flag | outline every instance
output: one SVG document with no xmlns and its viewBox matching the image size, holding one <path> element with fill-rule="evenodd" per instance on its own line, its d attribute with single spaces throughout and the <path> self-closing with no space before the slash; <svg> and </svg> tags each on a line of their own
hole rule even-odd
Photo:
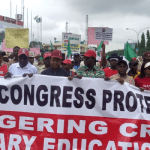
<svg viewBox="0 0 150 150">
<path fill-rule="evenodd" d="M 51 41 L 50 40 L 51 46 L 51 50 L 53 50 L 53 46 Z"/>
<path fill-rule="evenodd" d="M 70 43 L 70 39 L 69 37 L 67 48 L 67 58 L 71 58 L 71 50 Z"/>
<path fill-rule="evenodd" d="M 127 42 L 125 46 L 124 55 L 127 60 L 130 61 L 134 58 L 138 57 L 137 56 L 132 48 L 128 42 Z"/>
<path fill-rule="evenodd" d="M 109 57 L 109 55 L 107 55 L 106 58 L 107 60 Z"/>
<path fill-rule="evenodd" d="M 42 18 L 41 17 L 37 19 L 36 20 L 37 23 L 41 23 L 42 22 Z"/>
<path fill-rule="evenodd" d="M 97 53 L 96 51 L 97 55 L 96 60 L 101 61 L 101 57 L 102 47 L 103 41 L 101 41 L 97 49 Z"/>
<path fill-rule="evenodd" d="M 34 20 L 37 20 L 38 18 L 38 14 L 35 18 L 34 16 Z"/>
</svg>

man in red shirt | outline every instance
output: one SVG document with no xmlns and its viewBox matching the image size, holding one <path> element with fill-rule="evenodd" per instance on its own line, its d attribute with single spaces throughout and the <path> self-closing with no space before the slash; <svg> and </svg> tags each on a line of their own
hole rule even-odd
<svg viewBox="0 0 150 150">
<path fill-rule="evenodd" d="M 110 67 L 104 68 L 103 70 L 105 73 L 105 77 L 109 77 L 118 73 L 117 68 L 118 61 L 122 60 L 122 57 L 118 56 L 119 55 L 114 53 L 112 54 L 111 55 L 108 59 L 109 63 L 110 63 Z"/>
<path fill-rule="evenodd" d="M 3 63 L 3 56 L 7 54 L 4 52 L 0 51 L 0 76 L 4 76 L 8 71 L 7 65 Z"/>
</svg>

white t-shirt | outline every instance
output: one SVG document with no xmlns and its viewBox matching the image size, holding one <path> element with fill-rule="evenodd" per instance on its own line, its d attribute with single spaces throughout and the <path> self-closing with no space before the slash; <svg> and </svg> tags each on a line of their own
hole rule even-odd
<svg viewBox="0 0 150 150">
<path fill-rule="evenodd" d="M 14 75 L 22 75 L 27 73 L 28 74 L 38 74 L 39 73 L 37 68 L 29 63 L 28 61 L 28 63 L 25 67 L 21 68 L 19 64 L 19 62 L 17 63 L 12 64 L 9 68 L 9 72 Z"/>
</svg>

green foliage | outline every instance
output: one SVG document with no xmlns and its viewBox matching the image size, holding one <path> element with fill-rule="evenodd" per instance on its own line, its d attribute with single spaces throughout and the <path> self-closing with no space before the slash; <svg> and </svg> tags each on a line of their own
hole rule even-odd
<svg viewBox="0 0 150 150">
<path fill-rule="evenodd" d="M 4 32 L 0 32 L 0 42 L 3 42 L 3 40 L 5 37 L 5 32 L 3 31 Z"/>
<path fill-rule="evenodd" d="M 108 54 L 109 56 L 113 53 L 117 53 L 118 55 L 122 55 L 123 57 L 124 53 L 124 49 L 122 50 L 114 50 L 106 53 L 106 57 Z"/>
<path fill-rule="evenodd" d="M 148 40 L 150 36 L 149 31 L 148 29 L 146 34 L 147 36 L 147 40 Z"/>
<path fill-rule="evenodd" d="M 143 33 L 142 32 L 141 38 L 142 39 L 138 41 L 138 45 L 136 42 L 135 49 L 134 51 L 135 51 L 137 47 L 139 49 L 138 52 L 138 56 L 142 56 L 144 52 L 149 51 L 150 51 L 150 34 L 148 29 L 147 31 L 146 35 L 146 39 L 145 38 L 145 34 Z M 115 50 L 111 51 L 105 54 L 107 55 L 105 56 L 109 55 L 109 56 L 113 53 L 117 53 L 119 55 L 124 55 L 124 50 Z M 147 39 L 147 41 L 145 40 Z"/>
<path fill-rule="evenodd" d="M 43 47 L 41 42 L 31 41 L 29 46 L 31 47 L 35 47 L 39 45 L 40 45 L 40 49 L 41 48 Z"/>
<path fill-rule="evenodd" d="M 140 49 L 146 48 L 145 47 L 145 35 L 146 34 L 142 33 L 141 38 Z"/>
</svg>

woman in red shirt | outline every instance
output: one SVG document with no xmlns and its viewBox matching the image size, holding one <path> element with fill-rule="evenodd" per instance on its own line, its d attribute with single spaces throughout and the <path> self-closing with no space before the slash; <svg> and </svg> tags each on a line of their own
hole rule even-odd
<svg viewBox="0 0 150 150">
<path fill-rule="evenodd" d="M 4 52 L 0 51 L 0 76 L 4 76 L 8 71 L 7 65 L 3 63 L 3 56 L 7 54 Z"/>
<path fill-rule="evenodd" d="M 138 86 L 141 91 L 148 90 L 150 91 L 150 62 L 145 62 L 147 63 L 143 63 L 141 68 L 141 72 L 139 76 L 135 78 L 135 86 L 136 84 L 137 88 Z"/>
</svg>

